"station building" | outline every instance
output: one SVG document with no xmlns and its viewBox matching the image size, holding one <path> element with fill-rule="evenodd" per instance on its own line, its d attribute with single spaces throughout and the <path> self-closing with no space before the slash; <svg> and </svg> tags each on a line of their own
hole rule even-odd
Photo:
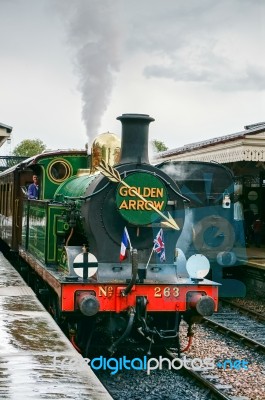
<svg viewBox="0 0 265 400">
<path fill-rule="evenodd" d="M 176 160 L 183 161 L 213 161 L 224 165 L 231 169 L 234 174 L 235 184 L 235 192 L 243 196 L 244 209 L 253 211 L 254 214 L 259 214 L 262 220 L 265 221 L 265 122 L 245 126 L 243 131 L 211 139 L 189 144 L 183 146 L 175 149 L 165 151 L 158 154 L 156 161 Z"/>
<path fill-rule="evenodd" d="M 13 156 L 9 155 L 3 155 L 5 156 L 0 155 L 0 172 L 6 170 L 6 169 L 15 165 L 24 160 L 26 157 Z M 4 142 L 10 143 L 11 139 L 11 133 L 13 128 L 0 122 L 0 147 L 4 144 L 6 143 Z"/>
<path fill-rule="evenodd" d="M 10 136 L 12 131 L 12 127 L 11 127 L 7 125 L 3 124 L 0 121 L 0 147 L 8 140 L 10 140 Z"/>
</svg>

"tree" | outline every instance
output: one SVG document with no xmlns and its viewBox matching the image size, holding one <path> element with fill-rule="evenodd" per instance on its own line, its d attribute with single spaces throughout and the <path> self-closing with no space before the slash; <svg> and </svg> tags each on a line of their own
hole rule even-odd
<svg viewBox="0 0 265 400">
<path fill-rule="evenodd" d="M 14 156 L 29 157 L 42 153 L 46 148 L 46 146 L 42 141 L 38 139 L 35 139 L 31 140 L 28 139 L 24 140 L 19 144 L 15 147 L 12 153 Z"/>
<path fill-rule="evenodd" d="M 156 140 L 152 140 L 151 143 L 153 147 L 156 152 L 160 152 L 168 150 L 168 148 L 164 143 L 164 142 Z"/>
</svg>

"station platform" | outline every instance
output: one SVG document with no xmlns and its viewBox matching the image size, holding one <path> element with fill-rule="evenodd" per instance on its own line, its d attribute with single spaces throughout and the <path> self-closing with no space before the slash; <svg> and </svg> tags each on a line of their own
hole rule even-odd
<svg viewBox="0 0 265 400">
<path fill-rule="evenodd" d="M 247 258 L 246 265 L 256 267 L 256 268 L 265 270 L 265 247 L 261 246 L 263 247 L 258 248 L 253 246 L 252 248 L 251 246 L 246 248 Z"/>
<path fill-rule="evenodd" d="M 46 400 L 50 399 L 93 400 L 111 400 L 112 398 L 82 357 L 73 347 L 52 318 L 43 307 L 32 290 L 26 284 L 17 272 L 4 257 L 0 252 L 0 399 L 21 400 Z"/>
</svg>

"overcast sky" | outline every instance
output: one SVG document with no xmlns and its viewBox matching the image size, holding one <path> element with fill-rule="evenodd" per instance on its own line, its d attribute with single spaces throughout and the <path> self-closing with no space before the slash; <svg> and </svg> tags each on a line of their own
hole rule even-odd
<svg viewBox="0 0 265 400">
<path fill-rule="evenodd" d="M 11 149 L 26 138 L 39 138 L 50 148 L 82 148 L 99 133 L 109 131 L 120 134 L 121 125 L 115 118 L 123 113 L 145 113 L 156 119 L 150 126 L 150 139 L 161 140 L 171 149 L 185 144 L 240 131 L 248 124 L 265 121 L 265 0 L 0 0 L 0 122 L 13 127 Z M 9 146 L 5 145 L 1 150 L 6 152 Z"/>
</svg>

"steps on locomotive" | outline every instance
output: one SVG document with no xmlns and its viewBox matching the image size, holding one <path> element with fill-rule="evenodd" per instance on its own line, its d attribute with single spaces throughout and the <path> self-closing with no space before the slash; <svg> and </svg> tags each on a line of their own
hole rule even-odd
<svg viewBox="0 0 265 400">
<path fill-rule="evenodd" d="M 17 272 L 0 253 L 0 370 L 2 374 L 0 381 L 0 398 L 15 399 L 60 399 L 66 397 L 70 399 L 102 399 L 107 400 L 112 398 L 103 386 L 82 357 L 76 351 L 48 313 L 40 303 L 33 292 L 25 283 Z"/>
</svg>

